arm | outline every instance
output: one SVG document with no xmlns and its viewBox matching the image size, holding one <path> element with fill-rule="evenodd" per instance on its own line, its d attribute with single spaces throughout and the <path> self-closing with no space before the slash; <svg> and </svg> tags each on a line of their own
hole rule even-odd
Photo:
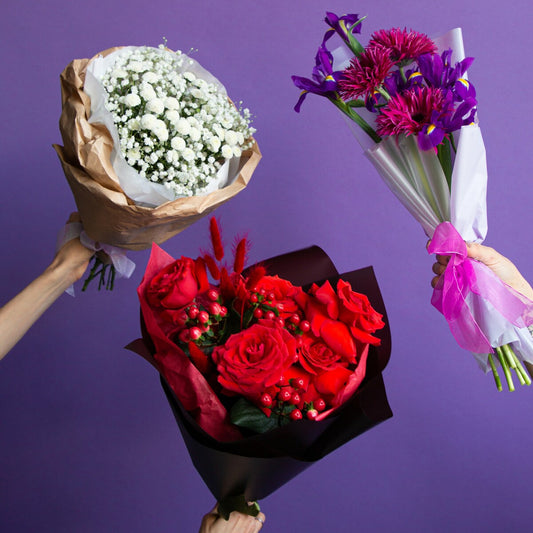
<svg viewBox="0 0 533 533">
<path fill-rule="evenodd" d="M 52 262 L 43 273 L 0 309 L 0 360 L 4 357 L 10 350 L 24 335 L 35 322 L 71 284 L 80 279 L 86 269 L 93 252 L 84 247 L 78 239 L 73 239 L 65 244 L 58 252 Z"/>
</svg>

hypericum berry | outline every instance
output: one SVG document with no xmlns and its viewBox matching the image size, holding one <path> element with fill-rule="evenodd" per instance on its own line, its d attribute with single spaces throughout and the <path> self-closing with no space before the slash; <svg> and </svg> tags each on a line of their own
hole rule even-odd
<svg viewBox="0 0 533 533">
<path fill-rule="evenodd" d="M 273 301 L 275 298 L 275 293 L 273 292 L 269 292 L 267 296 L 267 300 L 269 301 Z"/>
<path fill-rule="evenodd" d="M 196 306 L 192 306 L 188 309 L 187 313 L 189 317 L 189 318 L 194 319 L 197 317 L 200 311 L 199 310 Z"/>
<path fill-rule="evenodd" d="M 202 334 L 202 332 L 200 328 L 196 326 L 194 326 L 189 329 L 189 335 L 191 340 L 196 340 L 200 338 Z"/>
<path fill-rule="evenodd" d="M 251 293 L 249 299 L 250 302 L 254 304 L 258 302 L 258 297 L 257 293 Z"/>
<path fill-rule="evenodd" d="M 282 302 L 278 302 L 277 304 L 276 302 L 276 307 L 278 310 L 279 311 L 284 311 L 285 307 L 283 303 Z"/>
<path fill-rule="evenodd" d="M 304 332 L 306 332 L 310 330 L 310 325 L 309 321 L 305 320 L 302 320 L 299 325 L 300 329 Z"/>
<path fill-rule="evenodd" d="M 314 420 L 316 419 L 318 415 L 318 411 L 315 409 L 311 409 L 307 411 L 307 415 L 306 415 L 309 420 Z"/>
<path fill-rule="evenodd" d="M 298 405 L 301 401 L 300 395 L 296 392 L 294 393 L 293 393 L 291 397 L 290 402 L 293 405 Z"/>
<path fill-rule="evenodd" d="M 263 317 L 263 313 L 262 309 L 258 307 L 254 310 L 253 315 L 255 318 L 259 319 Z"/>
<path fill-rule="evenodd" d="M 289 390 L 285 388 L 286 389 L 282 389 L 278 394 L 278 397 L 280 401 L 286 402 L 290 401 L 292 395 L 290 391 Z"/>
<path fill-rule="evenodd" d="M 276 316 L 274 312 L 270 310 L 267 310 L 264 315 L 265 319 L 269 320 L 273 320 L 275 317 Z"/>
<path fill-rule="evenodd" d="M 289 322 L 295 325 L 298 325 L 300 322 L 300 316 L 296 313 L 295 313 L 289 317 Z"/>
<path fill-rule="evenodd" d="M 298 409 L 294 409 L 290 414 L 290 418 L 293 420 L 301 420 L 303 417 L 302 412 Z"/>
<path fill-rule="evenodd" d="M 280 326 L 280 327 L 284 327 L 285 326 L 285 322 L 283 318 L 279 317 L 278 316 L 275 320 L 276 324 Z"/>
<path fill-rule="evenodd" d="M 210 304 L 208 308 L 211 315 L 215 315 L 216 316 L 221 315 L 222 306 L 217 302 L 214 302 Z"/>
<path fill-rule="evenodd" d="M 266 393 L 265 393 L 261 396 L 260 401 L 261 405 L 264 407 L 270 407 L 272 404 L 272 398 L 270 394 Z"/>
<path fill-rule="evenodd" d="M 190 339 L 190 334 L 188 329 L 183 329 L 179 334 L 179 339 L 181 342 L 188 343 Z"/>
<path fill-rule="evenodd" d="M 212 289 L 208 291 L 207 294 L 208 299 L 214 302 L 218 300 L 219 296 L 219 292 L 217 290 L 213 289 Z"/>
<path fill-rule="evenodd" d="M 199 322 L 203 324 L 206 324 L 209 320 L 209 314 L 205 311 L 201 311 L 200 313 L 199 311 L 198 318 L 197 316 Z"/>
<path fill-rule="evenodd" d="M 291 379 L 291 386 L 299 390 L 303 389 L 305 385 L 305 380 L 302 378 L 295 378 Z"/>
<path fill-rule="evenodd" d="M 266 294 L 266 290 L 263 288 L 262 287 L 259 291 L 259 294 L 264 297 Z"/>
<path fill-rule="evenodd" d="M 280 376 L 277 386 L 282 387 L 289 385 L 289 381 L 287 380 L 286 379 L 284 375 Z"/>
<path fill-rule="evenodd" d="M 324 410 L 326 406 L 326 404 L 324 400 L 320 398 L 318 399 L 313 401 L 313 405 L 316 410 L 320 412 Z"/>
<path fill-rule="evenodd" d="M 220 312 L 220 316 L 223 317 L 227 315 L 227 311 L 228 312 L 226 307 L 225 306 L 221 306 Z"/>
</svg>

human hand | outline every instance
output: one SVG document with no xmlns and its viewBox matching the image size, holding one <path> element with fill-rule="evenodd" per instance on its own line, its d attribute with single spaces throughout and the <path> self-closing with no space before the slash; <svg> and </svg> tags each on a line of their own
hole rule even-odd
<svg viewBox="0 0 533 533">
<path fill-rule="evenodd" d="M 255 517 L 249 516 L 236 511 L 231 513 L 227 521 L 218 514 L 218 504 L 212 511 L 204 516 L 201 525 L 199 533 L 257 533 L 262 527 L 265 520 L 265 515 L 261 512 Z"/>
<path fill-rule="evenodd" d="M 58 273 L 62 276 L 65 281 L 67 286 L 71 285 L 82 277 L 88 266 L 90 260 L 94 252 L 81 244 L 79 237 L 70 240 L 62 245 L 56 254 L 49 268 L 51 270 Z M 75 212 L 70 214 L 67 224 L 69 223 L 80 222 L 79 214 Z"/>
<path fill-rule="evenodd" d="M 510 260 L 492 248 L 476 243 L 467 243 L 467 256 L 482 263 L 488 267 L 505 283 L 528 298 L 533 300 L 533 290 L 530 284 L 527 282 L 518 269 Z M 432 270 L 436 275 L 432 280 L 432 286 L 435 287 L 443 272 L 444 272 L 449 261 L 449 256 L 437 255 L 436 258 L 437 262 L 433 265 Z"/>
</svg>

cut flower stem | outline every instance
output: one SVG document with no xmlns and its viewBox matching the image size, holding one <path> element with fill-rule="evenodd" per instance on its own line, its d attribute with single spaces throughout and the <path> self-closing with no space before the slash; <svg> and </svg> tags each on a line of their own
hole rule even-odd
<svg viewBox="0 0 533 533">
<path fill-rule="evenodd" d="M 511 370 L 512 368 L 514 370 L 519 380 L 521 385 L 531 385 L 531 379 L 524 367 L 509 344 L 507 344 L 500 347 L 495 348 L 497 356 L 505 376 L 509 391 L 514 391 L 515 389 L 512 377 Z M 489 363 L 492 370 L 498 391 L 502 391 L 502 386 L 501 381 L 491 354 L 489 354 Z"/>
</svg>

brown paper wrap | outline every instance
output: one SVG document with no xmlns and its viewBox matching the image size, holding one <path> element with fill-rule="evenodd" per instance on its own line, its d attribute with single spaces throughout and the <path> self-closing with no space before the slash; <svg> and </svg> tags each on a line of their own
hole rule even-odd
<svg viewBox="0 0 533 533">
<path fill-rule="evenodd" d="M 62 110 L 59 124 L 64 146 L 54 145 L 73 195 L 86 233 L 94 241 L 133 250 L 141 250 L 150 247 L 153 241 L 159 244 L 180 232 L 230 199 L 246 187 L 261 157 L 260 151 L 255 139 L 252 148 L 242 153 L 238 177 L 229 185 L 206 195 L 180 198 L 153 208 L 138 206 L 123 191 L 110 160 L 113 142 L 108 130 L 102 125 L 89 123 L 90 109 L 90 99 L 83 91 L 85 72 L 90 59 L 73 60 L 61 74 Z M 117 49 L 111 48 L 97 55 L 106 55 Z"/>
</svg>

